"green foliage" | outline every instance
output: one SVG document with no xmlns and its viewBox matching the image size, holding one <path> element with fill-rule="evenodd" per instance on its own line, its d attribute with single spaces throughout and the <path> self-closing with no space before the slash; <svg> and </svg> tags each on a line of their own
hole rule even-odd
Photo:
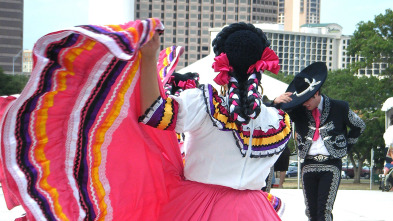
<svg viewBox="0 0 393 221">
<path fill-rule="evenodd" d="M 371 111 L 380 110 L 384 101 L 389 97 L 393 96 L 393 84 L 391 83 L 391 79 L 383 78 L 385 79 L 379 79 L 376 77 L 357 77 L 352 74 L 349 70 L 345 69 L 329 72 L 328 77 L 322 89 L 322 93 L 326 94 L 334 99 L 343 100 L 347 101 L 353 110 L 366 111 Z"/>
<path fill-rule="evenodd" d="M 374 21 L 363 22 L 363 21 L 357 24 L 357 29 L 354 33 L 349 45 L 347 49 L 348 53 L 353 56 L 356 54 L 365 58 L 361 61 L 353 65 L 354 70 L 357 71 L 359 68 L 370 67 L 373 62 L 384 62 L 389 64 L 389 67 L 382 73 L 391 77 L 393 76 L 393 11 L 390 9 L 386 9 L 385 14 L 380 14 L 375 17 Z"/>
<path fill-rule="evenodd" d="M 26 84 L 28 80 L 28 76 L 22 75 L 12 75 L 4 74 L 2 70 L 0 68 L 0 96 L 7 95 L 18 94 L 22 91 Z"/>
</svg>

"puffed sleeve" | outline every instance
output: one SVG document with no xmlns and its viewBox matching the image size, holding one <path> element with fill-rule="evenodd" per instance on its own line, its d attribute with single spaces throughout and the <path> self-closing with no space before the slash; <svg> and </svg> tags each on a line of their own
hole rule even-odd
<svg viewBox="0 0 393 221">
<path fill-rule="evenodd" d="M 178 96 L 170 96 L 165 99 L 159 97 L 148 110 L 146 110 L 145 114 L 139 118 L 139 121 L 145 124 L 159 129 L 166 130 L 174 130 L 178 133 L 182 133 L 196 129 L 207 116 L 203 95 L 201 90 L 197 88 L 193 89 L 189 89 L 184 91 Z"/>
</svg>

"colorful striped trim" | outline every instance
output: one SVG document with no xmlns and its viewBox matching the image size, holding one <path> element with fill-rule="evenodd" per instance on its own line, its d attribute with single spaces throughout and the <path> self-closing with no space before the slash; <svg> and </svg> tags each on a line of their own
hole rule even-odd
<svg viewBox="0 0 393 221">
<path fill-rule="evenodd" d="M 165 87 L 170 77 L 174 71 L 176 67 L 180 57 L 183 53 L 185 49 L 181 46 L 171 46 L 161 51 L 159 57 L 157 65 L 157 69 L 158 73 L 157 75 L 160 86 L 159 87 L 161 96 L 165 98 L 167 97 L 169 93 L 168 88 Z"/>
<path fill-rule="evenodd" d="M 152 127 L 157 128 L 163 130 L 174 130 L 176 125 L 178 110 L 178 103 L 173 99 L 169 97 L 165 99 L 161 97 L 159 97 L 148 110 L 147 109 L 144 115 L 143 115 L 139 118 L 139 122 L 141 122 Z"/>
<path fill-rule="evenodd" d="M 224 131 L 232 131 L 237 142 L 237 144 L 243 156 L 245 156 L 250 140 L 250 131 L 244 130 L 242 126 L 237 125 L 229 116 L 225 99 L 217 94 L 219 93 L 210 85 L 202 85 L 201 88 L 204 92 L 205 102 L 207 106 L 207 110 L 214 125 Z M 257 128 L 253 132 L 253 134 L 251 150 L 252 150 L 251 157 L 256 158 L 269 156 L 280 153 L 284 148 L 290 137 L 291 133 L 291 122 L 288 114 L 279 109 L 278 111 L 282 118 L 279 124 L 279 128 L 272 128 L 267 131 L 266 132 Z"/>
<path fill-rule="evenodd" d="M 4 129 L 2 133 L 2 144 L 0 153 L 4 153 L 4 167 L 16 188 L 12 190 L 26 211 L 28 219 L 43 220 L 111 220 L 114 212 L 109 198 L 111 189 L 105 170 L 108 144 L 112 135 L 126 117 L 131 95 L 138 79 L 140 55 L 137 50 L 151 38 L 157 29 L 164 29 L 159 19 L 146 19 L 148 20 L 130 22 L 123 25 L 97 26 L 82 26 L 49 34 L 40 39 L 33 51 L 35 60 L 32 75 L 27 85 L 4 119 Z"/>
<path fill-rule="evenodd" d="M 270 202 L 274 209 L 280 217 L 283 215 L 284 211 L 284 205 L 281 199 L 269 193 L 265 193 L 267 194 L 267 198 L 269 202 Z"/>
</svg>

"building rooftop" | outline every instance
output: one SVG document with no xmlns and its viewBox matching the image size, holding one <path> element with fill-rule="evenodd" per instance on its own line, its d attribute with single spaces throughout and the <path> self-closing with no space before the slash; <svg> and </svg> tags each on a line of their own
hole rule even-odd
<svg viewBox="0 0 393 221">
<path fill-rule="evenodd" d="M 333 25 L 339 25 L 336 23 L 321 23 L 317 24 L 304 24 L 299 27 L 325 27 Z"/>
</svg>

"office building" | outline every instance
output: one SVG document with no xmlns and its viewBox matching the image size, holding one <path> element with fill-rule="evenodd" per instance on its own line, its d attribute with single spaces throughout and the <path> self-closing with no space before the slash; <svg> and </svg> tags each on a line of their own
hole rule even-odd
<svg viewBox="0 0 393 221">
<path fill-rule="evenodd" d="M 281 67 L 280 72 L 289 75 L 295 75 L 312 63 L 321 61 L 325 62 L 329 71 L 347 68 L 353 63 L 362 59 L 360 56 L 349 56 L 346 50 L 352 36 L 342 35 L 342 27 L 334 23 L 322 24 L 302 25 L 300 32 L 292 32 L 284 30 L 283 24 L 253 24 L 257 27 L 263 30 L 271 42 L 270 48 L 275 51 L 279 58 L 279 63 Z M 215 85 L 213 78 L 217 75 L 211 67 L 215 56 L 211 50 L 208 56 L 180 70 L 180 74 L 189 71 L 194 71 L 200 73 L 201 77 L 201 82 Z M 376 63 L 368 68 L 359 70 L 357 74 L 361 76 L 368 75 L 377 76 L 388 67 L 386 63 Z M 213 28 L 209 29 L 212 40 L 216 37 L 217 33 L 221 31 L 222 28 Z M 268 88 L 271 86 L 265 84 L 263 88 Z M 275 91 L 271 98 L 277 95 Z"/>
<path fill-rule="evenodd" d="M 165 27 L 165 33 L 162 39 L 162 49 L 174 45 L 185 46 L 185 52 L 178 64 L 178 67 L 184 67 L 208 55 L 210 46 L 210 37 L 209 28 L 217 27 L 221 27 L 227 24 L 233 23 L 241 21 L 249 23 L 259 23 L 264 22 L 273 23 L 277 23 L 277 18 L 278 0 L 190 0 L 177 0 L 173 1 L 155 0 L 144 1 L 140 0 L 135 0 L 135 19 L 142 19 L 152 17 L 159 18 L 163 23 Z"/>
<path fill-rule="evenodd" d="M 0 0 L 0 66 L 4 73 L 11 74 L 17 74 L 21 73 L 22 69 L 22 61 L 23 39 L 23 0 Z"/>
<path fill-rule="evenodd" d="M 316 24 L 320 23 L 320 10 L 321 0 L 279 0 L 278 5 L 278 24 L 284 24 L 284 30 L 289 31 L 294 31 L 296 32 L 300 30 L 300 26 L 307 24 Z"/>
<path fill-rule="evenodd" d="M 32 54 L 32 50 L 23 50 L 22 61 L 22 70 L 23 74 L 30 74 L 32 71 L 33 63 Z"/>
<path fill-rule="evenodd" d="M 346 35 L 342 35 L 342 28 L 340 25 L 333 23 L 328 23 L 326 24 L 306 24 L 301 26 L 299 32 L 284 31 L 283 25 L 278 24 L 275 27 L 271 25 L 258 24 L 254 24 L 263 30 L 267 34 L 267 38 L 271 40 L 271 47 L 277 54 L 280 59 L 281 71 L 286 74 L 296 74 L 313 62 L 321 61 L 326 63 L 329 71 L 347 68 L 353 63 L 362 59 L 359 55 L 353 56 L 348 55 L 346 50 L 350 42 L 351 36 Z M 374 63 L 372 66 L 358 71 L 358 75 L 378 75 L 387 68 L 387 63 Z"/>
<path fill-rule="evenodd" d="M 251 16 L 252 20 L 252 23 L 277 23 L 278 21 L 278 0 L 253 0 L 252 3 L 251 8 L 252 6 L 252 12 Z"/>
</svg>

